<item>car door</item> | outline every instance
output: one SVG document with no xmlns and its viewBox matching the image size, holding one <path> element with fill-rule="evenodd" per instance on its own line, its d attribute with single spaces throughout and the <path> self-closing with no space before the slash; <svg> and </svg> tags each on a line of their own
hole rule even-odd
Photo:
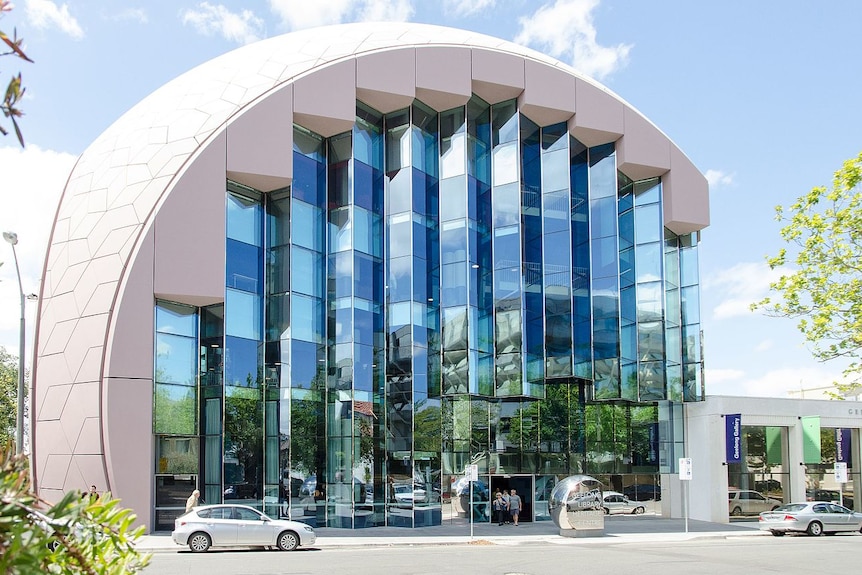
<svg viewBox="0 0 862 575">
<path fill-rule="evenodd" d="M 274 543 L 274 538 L 271 534 L 271 527 L 270 522 L 263 520 L 263 516 L 252 509 L 243 507 L 236 507 L 234 510 L 235 523 L 237 524 L 237 545 L 270 545 Z"/>
<path fill-rule="evenodd" d="M 851 525 L 852 514 L 848 509 L 836 504 L 830 504 L 829 506 L 831 523 L 836 531 L 844 531 L 855 530 L 855 521 L 853 521 Z"/>
<path fill-rule="evenodd" d="M 210 509 L 199 511 L 198 515 L 204 523 L 203 528 L 211 536 L 213 546 L 228 546 L 236 544 L 237 532 L 236 524 L 230 518 L 230 509 L 226 507 L 215 507 Z"/>
<path fill-rule="evenodd" d="M 769 510 L 769 506 L 765 497 L 754 491 L 740 492 L 740 496 L 743 501 L 743 510 L 745 514 L 758 514 L 763 511 Z"/>
</svg>

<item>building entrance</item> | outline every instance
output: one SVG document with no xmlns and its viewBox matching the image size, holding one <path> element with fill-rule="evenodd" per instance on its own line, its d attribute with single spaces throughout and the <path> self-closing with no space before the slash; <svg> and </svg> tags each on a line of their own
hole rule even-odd
<svg viewBox="0 0 862 575">
<path fill-rule="evenodd" d="M 495 494 L 498 489 L 509 492 L 514 488 L 521 499 L 521 509 L 519 515 L 519 522 L 531 522 L 534 520 L 533 505 L 533 489 L 534 477 L 531 475 L 501 475 L 497 476 L 491 476 L 491 489 L 490 498 L 492 502 L 495 498 Z"/>
</svg>

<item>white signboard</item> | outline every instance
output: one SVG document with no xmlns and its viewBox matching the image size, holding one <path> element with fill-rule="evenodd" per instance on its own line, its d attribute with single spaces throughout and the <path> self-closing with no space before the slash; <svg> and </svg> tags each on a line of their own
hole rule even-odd
<svg viewBox="0 0 862 575">
<path fill-rule="evenodd" d="M 464 474 L 467 479 L 472 482 L 478 481 L 478 465 L 466 465 Z"/>
<path fill-rule="evenodd" d="M 836 482 L 842 484 L 847 483 L 848 479 L 847 472 L 847 462 L 834 462 L 834 477 Z"/>
<path fill-rule="evenodd" d="M 692 480 L 692 462 L 691 458 L 679 458 L 679 480 Z"/>
</svg>

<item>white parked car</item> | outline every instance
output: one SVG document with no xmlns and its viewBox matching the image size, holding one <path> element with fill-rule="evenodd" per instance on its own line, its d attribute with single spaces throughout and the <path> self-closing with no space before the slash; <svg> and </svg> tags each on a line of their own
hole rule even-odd
<svg viewBox="0 0 862 575">
<path fill-rule="evenodd" d="M 642 514 L 646 511 L 643 504 L 629 500 L 626 496 L 621 493 L 613 491 L 605 491 L 603 494 L 603 506 L 605 514 L 617 513 L 638 514 Z"/>
<path fill-rule="evenodd" d="M 172 535 L 174 542 L 180 545 L 188 545 L 192 552 L 205 552 L 212 546 L 245 546 L 274 547 L 287 551 L 314 544 L 316 536 L 312 527 L 304 523 L 294 521 L 272 519 L 266 515 L 248 506 L 226 504 L 228 505 L 206 505 L 197 507 L 175 520 L 175 528 Z"/>
<path fill-rule="evenodd" d="M 733 490 L 728 492 L 728 511 L 731 516 L 756 515 L 764 511 L 770 511 L 782 505 L 783 501 L 769 497 L 767 497 L 756 491 L 750 490 Z"/>
<path fill-rule="evenodd" d="M 776 536 L 782 536 L 788 532 L 804 532 L 812 536 L 818 536 L 822 534 L 833 534 L 839 532 L 859 532 L 862 528 L 862 513 L 856 513 L 842 506 L 828 502 L 819 501 L 809 502 L 802 502 L 783 505 L 774 510 L 761 513 L 759 517 L 759 530 L 769 531 Z"/>
</svg>

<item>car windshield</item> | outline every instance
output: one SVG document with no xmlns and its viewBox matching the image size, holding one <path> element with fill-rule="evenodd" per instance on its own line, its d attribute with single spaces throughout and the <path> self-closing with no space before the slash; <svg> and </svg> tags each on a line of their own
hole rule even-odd
<svg viewBox="0 0 862 575">
<path fill-rule="evenodd" d="M 787 504 L 778 507 L 773 511 L 778 512 L 796 512 L 801 511 L 806 508 L 806 504 Z"/>
</svg>

